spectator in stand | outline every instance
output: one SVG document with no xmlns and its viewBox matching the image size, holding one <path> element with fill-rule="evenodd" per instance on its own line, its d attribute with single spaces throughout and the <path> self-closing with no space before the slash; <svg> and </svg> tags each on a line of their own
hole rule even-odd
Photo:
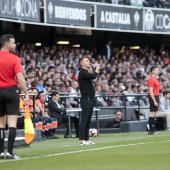
<svg viewBox="0 0 170 170">
<path fill-rule="evenodd" d="M 161 8 L 159 7 L 164 8 L 165 8 L 166 2 L 166 0 L 156 0 L 156 4 L 157 8 Z"/>
<path fill-rule="evenodd" d="M 144 97 L 141 97 L 139 101 L 141 106 L 144 106 L 150 104 L 148 102 L 148 98 L 146 96 L 142 96 Z M 144 86 L 142 85 L 138 85 L 137 87 L 138 93 L 144 93 Z"/>
<path fill-rule="evenodd" d="M 109 105 L 110 105 L 111 101 L 110 100 L 109 93 L 110 93 L 109 89 L 109 85 L 105 84 L 102 89 L 101 94 L 102 92 L 102 96 L 105 102 Z"/>
<path fill-rule="evenodd" d="M 49 84 L 47 85 L 52 86 L 53 85 L 53 81 L 52 78 L 47 78 L 44 84 Z"/>
<path fill-rule="evenodd" d="M 167 130 L 170 130 L 170 99 L 169 101 L 170 97 L 170 91 L 164 91 L 162 96 L 160 98 L 159 109 L 157 113 L 156 112 L 156 117 L 164 117 L 166 118 L 167 126 Z"/>
<path fill-rule="evenodd" d="M 98 96 L 97 98 L 96 96 L 96 106 L 100 106 L 100 107 L 104 106 L 108 106 L 107 102 L 105 101 L 104 100 L 101 93 L 101 86 L 96 86 L 96 93 L 95 91 L 97 97 Z"/>
<path fill-rule="evenodd" d="M 165 4 L 167 8 L 170 8 L 170 0 L 166 0 Z"/>
<path fill-rule="evenodd" d="M 71 92 L 72 88 L 73 87 L 69 86 L 67 88 L 68 96 L 69 96 L 71 97 L 67 98 L 67 100 L 70 104 L 72 107 L 79 107 L 79 100 L 78 95 L 76 90 L 76 93 L 73 93 Z"/>
<path fill-rule="evenodd" d="M 45 89 L 45 88 L 43 84 L 43 80 L 40 78 L 38 81 L 38 82 L 36 86 L 38 92 L 46 90 Z"/>
<path fill-rule="evenodd" d="M 119 92 L 118 95 L 117 93 L 115 97 L 112 92 L 111 90 L 110 92 L 110 88 L 109 85 L 105 84 L 107 85 L 104 85 L 102 92 L 102 96 L 105 102 L 110 106 L 121 106 L 122 102 L 118 96 L 119 96 Z"/>
<path fill-rule="evenodd" d="M 31 82 L 30 78 L 25 78 L 26 82 L 27 88 L 31 88 Z"/>
<path fill-rule="evenodd" d="M 162 86 L 162 92 L 166 91 L 168 87 L 167 81 L 166 80 L 162 80 L 161 84 Z"/>
<path fill-rule="evenodd" d="M 143 84 L 146 90 L 147 85 L 147 81 L 149 73 L 150 68 L 155 65 L 160 65 L 160 72 L 164 75 L 160 77 L 160 82 L 164 79 L 166 80 L 169 88 L 170 80 L 170 65 L 166 65 L 166 60 L 169 54 L 168 50 L 163 49 L 161 48 L 158 53 L 154 49 L 147 47 L 141 47 L 137 52 L 132 50 L 128 47 L 120 49 L 116 47 L 110 51 L 115 55 L 109 60 L 111 61 L 107 63 L 106 56 L 95 52 L 93 55 L 93 52 L 85 49 L 71 49 L 64 47 L 60 46 L 48 47 L 41 47 L 38 52 L 34 46 L 29 44 L 22 46 L 20 51 L 20 55 L 23 67 L 26 71 L 30 69 L 35 70 L 36 74 L 34 75 L 29 75 L 30 80 L 33 87 L 37 85 L 37 80 L 42 78 L 44 82 L 44 85 L 50 82 L 52 77 L 53 86 L 59 88 L 60 85 L 70 86 L 71 82 L 75 81 L 77 77 L 76 75 L 79 70 L 78 63 L 78 59 L 83 55 L 87 55 L 93 63 L 97 62 L 103 65 L 103 69 L 99 71 L 102 73 L 99 75 L 98 80 L 94 80 L 96 85 L 104 86 L 109 84 L 110 89 L 110 83 L 113 83 L 115 93 L 118 95 L 125 90 L 118 86 L 131 86 L 137 84 L 141 85 Z M 126 80 L 130 80 L 133 79 L 135 80 L 127 83 Z M 29 78 L 28 80 L 28 87 L 30 87 Z M 33 61 L 37 60 L 36 66 Z M 48 72 L 50 67 L 51 72 Z M 159 85 L 163 87 L 162 83 Z M 151 0 L 147 2 L 151 3 Z M 117 84 L 121 82 L 121 85 Z M 112 92 L 111 88 L 109 92 Z M 39 56 L 41 53 L 41 57 Z"/>
<path fill-rule="evenodd" d="M 78 86 L 79 86 L 77 81 L 72 81 L 71 86 L 71 93 L 75 96 L 77 96 L 77 92 Z"/>
<path fill-rule="evenodd" d="M 61 96 L 68 96 L 68 94 L 67 89 L 65 85 L 61 85 L 59 88 L 59 93 L 61 97 L 60 98 L 60 103 L 63 105 L 67 108 L 72 108 L 72 107 L 67 98 L 64 97 L 64 98 Z"/>
<path fill-rule="evenodd" d="M 112 41 L 110 40 L 109 39 L 103 49 L 103 53 L 102 51 L 104 57 L 105 56 L 106 56 L 107 61 L 111 61 L 110 60 L 113 54 L 112 49 L 111 45 L 112 47 Z"/>
<path fill-rule="evenodd" d="M 35 73 L 33 69 L 31 68 L 29 68 L 26 72 L 26 76 L 29 77 L 34 77 L 35 75 Z"/>
<path fill-rule="evenodd" d="M 114 4 L 118 4 L 118 1 L 120 0 L 111 0 L 111 3 Z"/>
<path fill-rule="evenodd" d="M 155 0 L 143 0 L 143 5 L 146 7 L 155 7 Z"/>
</svg>

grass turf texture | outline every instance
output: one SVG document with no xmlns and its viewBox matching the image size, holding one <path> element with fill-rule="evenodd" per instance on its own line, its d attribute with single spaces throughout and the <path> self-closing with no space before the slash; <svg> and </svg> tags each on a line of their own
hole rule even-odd
<svg viewBox="0 0 170 170">
<path fill-rule="evenodd" d="M 170 170 L 170 131 L 162 132 L 157 135 L 147 135 L 147 132 L 129 133 L 107 134 L 100 134 L 100 137 L 93 137 L 89 139 L 97 143 L 95 145 L 85 146 L 80 146 L 79 140 L 74 138 L 70 139 L 59 139 L 47 140 L 33 143 L 29 146 L 15 148 L 15 152 L 21 157 L 21 160 L 15 161 L 17 160 L 8 161 L 10 160 L 0 160 L 0 168 L 4 170 L 37 170 L 35 169 L 46 170 L 48 169 L 53 170 L 59 169 L 66 170 L 114 170 Z"/>
</svg>

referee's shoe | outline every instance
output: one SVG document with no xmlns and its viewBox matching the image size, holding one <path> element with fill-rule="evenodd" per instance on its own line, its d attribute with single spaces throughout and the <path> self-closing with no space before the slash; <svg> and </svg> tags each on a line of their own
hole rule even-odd
<svg viewBox="0 0 170 170">
<path fill-rule="evenodd" d="M 148 135 L 156 135 L 160 133 L 158 132 L 154 132 L 150 131 L 149 130 Z"/>
<path fill-rule="evenodd" d="M 5 155 L 3 151 L 0 155 L 0 159 L 5 159 Z"/>
</svg>

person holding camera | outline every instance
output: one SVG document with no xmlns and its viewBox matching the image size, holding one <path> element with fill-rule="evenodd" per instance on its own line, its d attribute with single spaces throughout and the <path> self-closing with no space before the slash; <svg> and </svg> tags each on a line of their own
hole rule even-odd
<svg viewBox="0 0 170 170">
<path fill-rule="evenodd" d="M 63 122 L 66 126 L 66 133 L 64 137 L 67 138 L 69 138 L 69 134 L 68 119 L 68 115 L 66 113 L 66 107 L 63 106 L 59 101 L 59 93 L 57 91 L 53 91 L 51 94 L 51 99 L 48 104 L 48 108 L 50 113 L 50 116 L 53 118 L 57 118 L 58 122 L 58 125 L 61 125 Z M 75 117 L 70 117 L 71 124 L 74 123 L 75 123 L 76 135 L 76 137 L 79 137 L 79 118 Z"/>
</svg>

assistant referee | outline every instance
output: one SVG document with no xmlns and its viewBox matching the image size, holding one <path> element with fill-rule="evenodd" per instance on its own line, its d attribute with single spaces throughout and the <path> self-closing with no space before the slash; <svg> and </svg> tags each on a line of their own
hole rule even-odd
<svg viewBox="0 0 170 170">
<path fill-rule="evenodd" d="M 18 84 L 21 89 L 22 89 L 26 96 L 25 97 L 25 104 L 28 104 L 29 98 L 29 96 L 27 92 L 26 83 L 22 73 L 22 68 L 21 66 L 19 57 L 14 54 L 15 53 L 16 45 L 15 41 L 14 36 L 9 34 L 4 34 L 0 39 L 0 48 L 1 46 L 0 55 L 0 159 L 19 159 L 19 155 L 18 157 L 13 151 L 14 142 L 15 142 L 16 133 L 17 117 L 19 113 L 19 93 Z M 4 150 L 4 140 L 5 136 L 4 134 L 6 123 L 7 123 L 9 131 L 8 138 L 8 143 L 7 152 L 5 155 Z"/>
<path fill-rule="evenodd" d="M 159 73 L 159 68 L 156 66 L 152 66 L 150 72 L 151 70 L 151 75 L 149 79 L 148 80 L 148 89 L 149 97 L 150 109 L 149 126 L 149 130 L 148 135 L 158 134 L 155 131 L 155 122 L 156 112 L 158 111 L 159 101 L 159 82 L 157 78 L 157 77 Z"/>
<path fill-rule="evenodd" d="M 88 58 L 86 57 L 82 57 L 80 60 L 80 65 L 81 69 L 78 76 L 78 80 L 81 96 L 80 102 L 82 109 L 80 122 L 79 135 L 79 140 L 81 141 L 80 145 L 85 145 L 94 144 L 94 142 L 90 141 L 89 140 L 89 126 L 90 124 L 93 111 L 93 109 L 95 93 L 93 82 L 94 79 L 98 76 L 99 70 L 99 64 L 94 64 L 95 68 L 95 71 L 92 73 L 89 72 L 90 67 L 90 62 Z"/>
</svg>

